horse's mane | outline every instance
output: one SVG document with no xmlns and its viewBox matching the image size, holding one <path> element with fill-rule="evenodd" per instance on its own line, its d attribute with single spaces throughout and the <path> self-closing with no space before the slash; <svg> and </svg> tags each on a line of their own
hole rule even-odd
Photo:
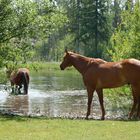
<svg viewBox="0 0 140 140">
<path fill-rule="evenodd" d="M 94 63 L 95 65 L 95 63 L 100 64 L 108 62 L 104 60 L 99 58 L 94 58 L 81 55 L 70 51 L 69 53 L 70 55 L 74 55 L 78 57 L 79 58 L 84 59 L 86 61 L 90 61 L 90 63 Z"/>
</svg>

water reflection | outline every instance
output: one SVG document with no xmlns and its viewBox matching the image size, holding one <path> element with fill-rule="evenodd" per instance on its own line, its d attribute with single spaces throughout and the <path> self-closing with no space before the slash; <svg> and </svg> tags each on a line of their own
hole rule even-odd
<svg viewBox="0 0 140 140">
<path fill-rule="evenodd" d="M 34 90 L 34 94 L 33 96 L 29 96 L 30 104 L 30 114 L 34 114 L 33 113 L 42 115 L 46 115 L 50 117 L 67 116 L 65 115 L 70 113 L 73 114 L 80 110 L 80 111 L 85 112 L 86 103 L 86 99 L 87 100 L 85 95 L 85 91 L 81 91 L 77 90 L 78 91 L 48 91 L 47 94 L 45 94 L 43 93 L 38 96 L 38 92 L 37 94 Z"/>
</svg>

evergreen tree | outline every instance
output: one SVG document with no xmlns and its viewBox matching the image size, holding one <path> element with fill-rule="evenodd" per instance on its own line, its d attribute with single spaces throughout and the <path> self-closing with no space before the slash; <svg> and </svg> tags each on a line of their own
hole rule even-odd
<svg viewBox="0 0 140 140">
<path fill-rule="evenodd" d="M 121 22 L 121 16 L 120 18 L 121 10 L 121 6 L 120 8 L 121 1 L 119 0 L 114 0 L 112 8 L 113 18 L 113 27 L 115 28 L 119 27 L 118 26 Z"/>
<path fill-rule="evenodd" d="M 81 1 L 80 21 L 81 27 L 80 33 L 81 41 L 84 42 L 85 46 L 86 47 L 87 47 L 86 51 L 87 55 L 97 57 L 101 57 L 102 55 L 102 50 L 101 45 L 102 47 L 104 43 L 107 43 L 110 36 L 110 27 L 109 12 L 108 1 L 106 0 L 88 0 L 84 1 L 85 0 Z"/>
</svg>

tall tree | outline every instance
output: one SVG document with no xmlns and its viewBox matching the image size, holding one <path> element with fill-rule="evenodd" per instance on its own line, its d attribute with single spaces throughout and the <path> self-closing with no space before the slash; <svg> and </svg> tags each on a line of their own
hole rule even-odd
<svg viewBox="0 0 140 140">
<path fill-rule="evenodd" d="M 126 6 L 125 5 L 125 10 L 133 10 L 134 3 L 133 0 L 127 0 L 125 4 Z"/>
<path fill-rule="evenodd" d="M 113 27 L 115 28 L 119 27 L 118 26 L 121 22 L 121 16 L 120 18 L 121 14 L 121 6 L 120 8 L 121 4 L 121 1 L 119 0 L 114 0 L 113 4 L 112 8 L 113 6 L 112 10 L 113 16 Z"/>
<path fill-rule="evenodd" d="M 107 43 L 110 36 L 110 23 L 108 16 L 109 14 L 108 9 L 109 11 L 108 3 L 107 5 L 108 1 L 106 0 L 88 0 L 86 1 L 82 1 L 81 4 L 81 19 L 80 17 L 81 23 L 81 42 L 82 40 L 85 44 L 85 47 L 89 46 L 87 54 L 90 56 L 99 57 L 101 57 L 102 53 L 101 52 L 101 48 L 100 48 L 106 41 Z"/>
</svg>

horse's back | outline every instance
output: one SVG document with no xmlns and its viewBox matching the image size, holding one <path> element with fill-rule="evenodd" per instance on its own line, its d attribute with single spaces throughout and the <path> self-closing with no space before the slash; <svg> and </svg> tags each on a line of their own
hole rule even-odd
<svg viewBox="0 0 140 140">
<path fill-rule="evenodd" d="M 99 63 L 98 65 L 94 65 L 94 64 L 88 69 L 84 79 L 86 79 L 87 83 L 85 84 L 89 83 L 90 85 L 95 84 L 97 88 L 112 88 L 122 86 L 125 84 L 129 83 L 132 84 L 138 82 L 136 83 L 140 83 L 140 61 L 135 59 L 127 59 L 117 62 L 109 62 Z M 93 82 L 90 82 L 91 81 Z"/>
<path fill-rule="evenodd" d="M 29 75 L 29 69 L 25 68 L 19 68 L 17 72 L 18 73 L 23 72 L 24 73 L 28 73 Z"/>
<path fill-rule="evenodd" d="M 29 84 L 29 69 L 25 68 L 19 68 L 18 70 L 17 77 L 19 75 L 20 78 L 23 82 L 23 79 L 27 78 L 26 79 Z"/>
<path fill-rule="evenodd" d="M 127 59 L 123 61 L 122 60 L 123 73 L 128 81 L 133 84 L 134 83 L 140 83 L 140 61 L 136 59 Z"/>
<path fill-rule="evenodd" d="M 25 68 L 20 68 L 16 71 L 13 71 L 11 74 L 10 79 L 11 83 L 18 85 L 20 85 L 22 83 L 24 75 L 27 79 L 28 83 L 29 83 L 29 69 Z"/>
<path fill-rule="evenodd" d="M 131 67 L 130 66 L 140 67 L 140 61 L 136 59 L 132 58 L 130 59 L 126 59 L 122 61 L 122 65 L 125 66 Z"/>
</svg>

